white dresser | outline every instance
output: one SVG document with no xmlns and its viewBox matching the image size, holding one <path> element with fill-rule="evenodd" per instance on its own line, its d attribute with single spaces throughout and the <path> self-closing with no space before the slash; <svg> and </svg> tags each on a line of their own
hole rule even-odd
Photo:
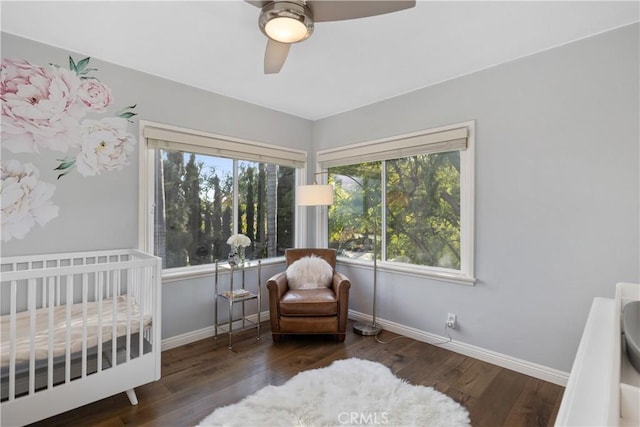
<svg viewBox="0 0 640 427">
<path fill-rule="evenodd" d="M 640 300 L 640 284 L 618 283 L 614 299 L 606 298 L 595 298 L 590 311 L 556 420 L 556 426 L 632 426 L 636 427 L 640 425 L 640 374 L 631 366 L 626 353 L 622 350 L 621 327 L 621 317 L 622 307 L 627 303 L 634 300 Z"/>
</svg>

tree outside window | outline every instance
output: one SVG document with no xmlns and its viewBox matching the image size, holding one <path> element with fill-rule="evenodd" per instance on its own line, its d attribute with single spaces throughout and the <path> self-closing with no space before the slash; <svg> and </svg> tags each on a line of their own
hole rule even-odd
<svg viewBox="0 0 640 427">
<path fill-rule="evenodd" d="M 425 154 L 377 162 L 363 163 L 329 168 L 329 178 L 336 188 L 334 204 L 329 209 L 329 246 L 338 250 L 339 254 L 351 258 L 372 259 L 374 221 L 380 221 L 377 225 L 380 259 L 384 261 L 459 270 L 461 266 L 460 167 L 460 150 L 440 153 Z M 381 206 L 385 209 L 385 223 L 382 225 Z"/>
<path fill-rule="evenodd" d="M 336 167 L 329 169 L 329 182 L 333 184 L 335 189 L 334 202 L 329 208 L 329 247 L 337 250 L 339 255 L 351 258 L 373 260 L 373 245 L 376 240 L 380 246 L 380 232 L 381 228 L 380 215 L 381 200 L 380 196 L 381 186 L 381 161 Z M 374 239 L 374 232 L 378 234 L 377 239 Z"/>
<path fill-rule="evenodd" d="M 253 243 L 245 251 L 248 259 L 260 259 L 282 255 L 286 247 L 290 247 L 293 243 L 295 168 L 266 163 L 254 162 L 190 153 L 156 150 L 155 233 L 155 254 L 163 259 L 163 269 L 213 263 L 217 260 L 226 260 L 230 249 L 226 241 L 231 234 L 240 233 L 247 235 Z M 234 175 L 238 182 L 234 187 Z"/>
</svg>

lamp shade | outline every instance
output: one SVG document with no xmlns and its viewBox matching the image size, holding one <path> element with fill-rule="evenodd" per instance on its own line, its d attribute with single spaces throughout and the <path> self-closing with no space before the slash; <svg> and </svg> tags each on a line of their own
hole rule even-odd
<svg viewBox="0 0 640 427">
<path fill-rule="evenodd" d="M 332 185 L 327 184 L 325 185 L 314 184 L 312 185 L 297 185 L 296 204 L 299 206 L 314 206 L 329 205 L 333 204 L 333 199 L 334 189 Z"/>
</svg>

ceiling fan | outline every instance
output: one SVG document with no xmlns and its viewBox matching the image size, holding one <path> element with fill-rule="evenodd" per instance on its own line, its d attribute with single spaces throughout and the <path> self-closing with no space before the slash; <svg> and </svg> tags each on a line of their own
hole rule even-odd
<svg viewBox="0 0 640 427">
<path fill-rule="evenodd" d="M 385 1 L 377 0 L 269 0 L 264 1 L 246 0 L 250 4 L 261 8 L 258 22 L 261 30 L 268 38 L 264 61 L 264 74 L 270 74 L 279 73 L 287 57 L 291 44 L 303 41 L 313 33 L 314 23 L 319 22 L 335 21 L 353 19 L 390 13 L 410 8 L 415 6 L 416 1 L 394 0 Z"/>
</svg>

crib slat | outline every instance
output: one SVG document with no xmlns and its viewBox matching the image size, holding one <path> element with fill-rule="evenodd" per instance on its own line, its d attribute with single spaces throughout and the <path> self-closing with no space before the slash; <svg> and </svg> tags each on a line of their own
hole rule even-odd
<svg viewBox="0 0 640 427">
<path fill-rule="evenodd" d="M 82 339 L 82 351 L 81 374 L 82 378 L 85 378 L 87 374 L 87 323 L 88 319 L 87 314 L 87 304 L 88 278 L 86 273 L 82 275 Z"/>
<path fill-rule="evenodd" d="M 48 346 L 48 353 L 47 376 L 47 388 L 53 388 L 53 355 L 54 351 L 53 347 L 54 339 L 54 299 L 53 294 L 54 290 L 55 282 L 57 282 L 57 277 L 50 277 L 48 281 L 49 283 L 49 308 L 48 312 L 49 316 L 48 323 L 49 327 Z"/>
<path fill-rule="evenodd" d="M 116 270 L 113 274 L 113 278 L 112 285 L 114 291 L 112 294 L 112 302 L 113 300 L 112 309 L 112 318 L 111 322 L 112 340 L 112 359 L 111 364 L 114 368 L 117 364 L 117 326 L 116 322 L 117 316 L 117 296 L 115 290 L 118 285 L 119 280 L 119 276 Z"/>
<path fill-rule="evenodd" d="M 16 321 L 17 299 L 17 281 L 11 281 L 10 298 L 10 343 L 16 343 Z M 10 345 L 9 382 L 9 400 L 15 400 L 15 376 L 16 350 L 15 345 Z"/>
<path fill-rule="evenodd" d="M 125 361 L 129 362 L 130 358 L 131 348 L 131 316 L 132 294 L 131 290 L 135 287 L 135 274 L 129 270 L 127 273 L 127 285 L 128 289 L 126 303 L 127 301 L 126 314 L 126 319 L 127 317 L 126 326 L 125 351 Z"/>
<path fill-rule="evenodd" d="M 56 275 L 56 303 L 55 303 L 58 307 L 61 303 L 61 282 L 60 277 L 62 277 L 58 275 L 57 277 Z M 55 266 L 56 268 L 60 266 L 60 262 L 61 261 L 57 260 L 55 262 Z"/>
<path fill-rule="evenodd" d="M 74 301 L 73 288 L 73 276 L 69 274 L 66 278 L 66 283 L 67 287 L 65 304 L 66 302 L 66 331 L 65 366 L 65 383 L 69 383 L 71 380 L 71 330 L 72 325 L 71 316 L 71 311 L 72 305 Z"/>
<path fill-rule="evenodd" d="M 144 308 L 146 303 L 146 297 L 144 294 L 144 289 L 140 288 L 138 291 L 139 298 L 138 305 L 139 310 L 138 327 L 138 357 L 141 357 L 144 353 L 143 341 L 144 335 L 144 320 L 145 312 Z M 143 276 L 143 283 L 148 283 L 148 268 L 141 269 L 141 273 Z"/>
<path fill-rule="evenodd" d="M 29 279 L 28 284 L 28 308 L 30 315 L 30 324 L 29 328 L 30 344 L 29 369 L 29 389 L 29 395 L 34 394 L 35 390 L 35 340 L 36 318 L 36 286 L 35 279 Z"/>
<path fill-rule="evenodd" d="M 96 296 L 98 304 L 98 338 L 97 365 L 97 372 L 102 372 L 102 361 L 103 339 L 103 285 L 104 287 L 103 278 L 104 272 L 98 272 L 97 275 L 97 292 Z"/>
<path fill-rule="evenodd" d="M 111 278 L 113 273 L 110 271 L 106 273 L 107 275 L 107 289 L 106 298 L 108 299 L 113 297 L 113 292 L 112 294 L 113 288 L 112 282 Z"/>
</svg>

